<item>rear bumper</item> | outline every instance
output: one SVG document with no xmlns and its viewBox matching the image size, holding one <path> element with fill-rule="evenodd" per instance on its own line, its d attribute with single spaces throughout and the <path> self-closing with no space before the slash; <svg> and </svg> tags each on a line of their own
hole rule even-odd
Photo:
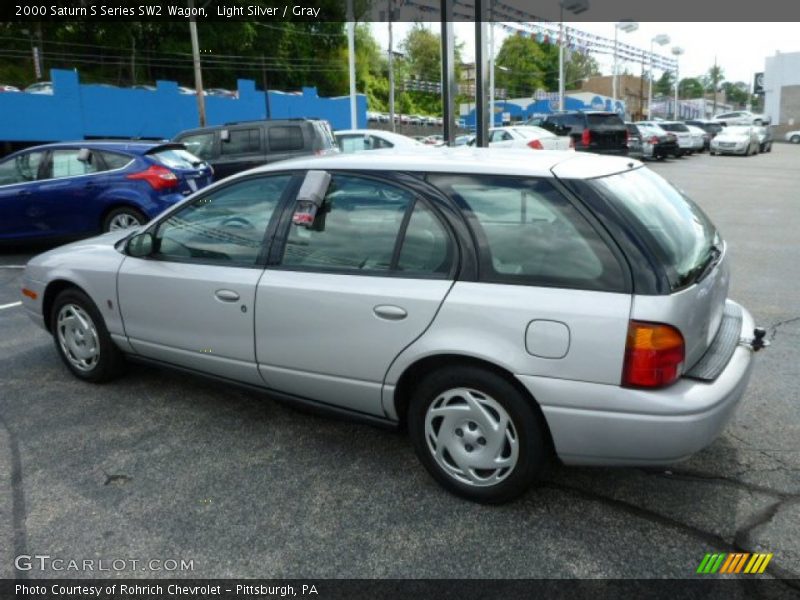
<svg viewBox="0 0 800 600">
<path fill-rule="evenodd" d="M 664 390 L 648 391 L 582 382 L 519 376 L 520 381 L 527 387 L 540 404 L 549 426 L 557 453 L 564 463 L 579 465 L 666 465 L 685 459 L 707 446 L 719 435 L 731 418 L 747 387 L 753 364 L 753 351 L 749 346 L 739 345 L 722 373 L 712 382 L 703 382 L 684 378 Z M 743 309 L 741 337 L 750 337 L 754 327 L 751 315 Z"/>
</svg>

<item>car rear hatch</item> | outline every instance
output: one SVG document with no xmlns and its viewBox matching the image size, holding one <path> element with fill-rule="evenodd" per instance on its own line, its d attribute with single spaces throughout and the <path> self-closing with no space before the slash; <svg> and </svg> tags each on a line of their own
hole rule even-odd
<svg viewBox="0 0 800 600">
<path fill-rule="evenodd" d="M 624 150 L 627 146 L 627 129 L 623 120 L 617 115 L 613 113 L 586 113 L 587 127 L 590 132 L 590 137 L 589 150 Z"/>
<path fill-rule="evenodd" d="M 191 153 L 181 144 L 163 144 L 149 150 L 146 155 L 159 165 L 168 169 L 177 176 L 177 185 L 168 190 L 171 194 L 176 192 L 187 195 L 210 184 L 213 180 L 213 169 L 204 161 Z"/>
<path fill-rule="evenodd" d="M 635 294 L 631 314 L 632 320 L 667 324 L 679 330 L 684 339 L 685 355 L 682 373 L 702 379 L 713 379 L 724 367 L 738 342 L 738 333 L 733 340 L 730 333 L 734 328 L 737 315 L 725 313 L 729 282 L 729 268 L 726 247 L 715 227 L 699 207 L 676 188 L 647 168 L 637 168 L 628 171 L 594 179 L 589 183 L 612 208 L 635 243 L 644 248 L 657 268 L 663 272 L 663 294 Z M 723 320 L 727 323 L 723 333 Z M 705 366 L 701 361 L 706 357 Z"/>
</svg>

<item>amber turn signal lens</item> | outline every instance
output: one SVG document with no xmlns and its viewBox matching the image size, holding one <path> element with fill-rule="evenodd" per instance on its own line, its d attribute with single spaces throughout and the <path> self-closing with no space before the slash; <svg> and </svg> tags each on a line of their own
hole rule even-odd
<svg viewBox="0 0 800 600">
<path fill-rule="evenodd" d="M 38 294 L 35 292 L 31 290 L 26 288 L 22 288 L 22 293 L 23 295 L 32 299 L 35 300 L 38 298 Z"/>
</svg>

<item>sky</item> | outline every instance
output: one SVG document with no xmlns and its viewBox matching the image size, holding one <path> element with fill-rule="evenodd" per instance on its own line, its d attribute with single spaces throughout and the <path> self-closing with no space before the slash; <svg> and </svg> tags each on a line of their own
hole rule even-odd
<svg viewBox="0 0 800 600">
<path fill-rule="evenodd" d="M 734 82 L 741 81 L 751 84 L 755 73 L 763 71 L 765 58 L 776 53 L 800 52 L 800 29 L 796 23 L 656 23 L 639 23 L 639 29 L 631 33 L 619 32 L 619 43 L 625 43 L 649 50 L 651 38 L 662 33 L 670 36 L 671 42 L 663 47 L 655 46 L 656 51 L 671 57 L 671 47 L 676 46 L 683 48 L 684 54 L 679 57 L 679 78 L 702 76 L 714 64 L 715 58 L 722 68 L 726 80 Z M 455 23 L 454 28 L 457 40 L 464 42 L 464 60 L 468 62 L 474 59 L 474 23 Z M 615 23 L 585 22 L 572 25 L 578 29 L 613 40 Z M 372 23 L 373 34 L 383 48 L 388 48 L 388 27 L 386 23 Z M 393 37 L 397 46 L 413 23 L 393 23 Z M 599 54 L 595 56 L 603 73 L 611 73 L 613 60 L 610 56 Z M 502 40 L 507 35 L 499 25 L 495 30 L 495 51 L 499 50 Z M 629 64 L 628 68 L 634 75 L 639 73 L 640 65 Z M 439 23 L 427 24 L 438 32 Z M 625 64 L 620 62 L 620 71 L 624 70 Z"/>
</svg>

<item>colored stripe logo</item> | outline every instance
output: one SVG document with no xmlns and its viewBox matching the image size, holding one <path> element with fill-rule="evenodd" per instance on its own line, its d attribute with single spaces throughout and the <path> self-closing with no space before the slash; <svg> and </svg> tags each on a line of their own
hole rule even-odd
<svg viewBox="0 0 800 600">
<path fill-rule="evenodd" d="M 704 557 L 697 569 L 697 574 L 713 574 L 717 573 L 724 574 L 762 574 L 773 557 L 773 553 L 708 553 Z"/>
</svg>

